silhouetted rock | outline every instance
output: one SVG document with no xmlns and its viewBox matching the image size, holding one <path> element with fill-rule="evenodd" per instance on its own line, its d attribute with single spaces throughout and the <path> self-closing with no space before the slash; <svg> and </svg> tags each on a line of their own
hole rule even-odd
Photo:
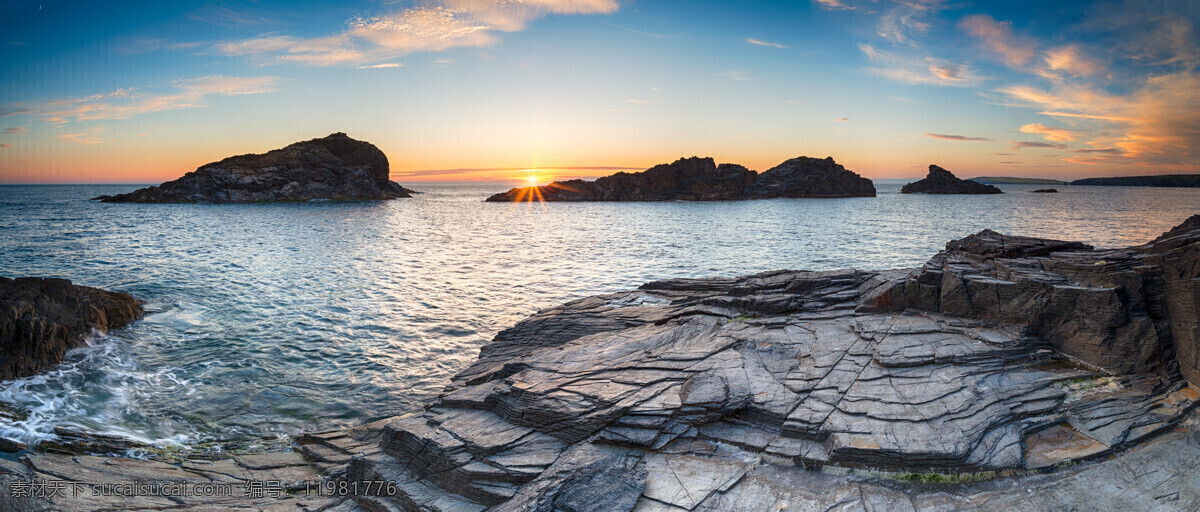
<svg viewBox="0 0 1200 512">
<path fill-rule="evenodd" d="M 1086 178 L 1072 181 L 1070 185 L 1097 186 L 1139 186 L 1162 187 L 1200 187 L 1200 174 L 1170 174 L 1168 175 L 1134 176 L 1122 177 Z"/>
<path fill-rule="evenodd" d="M 1034 190 L 1031 192 L 1036 193 L 1056 193 L 1060 192 L 1056 189 L 1050 188 L 1052 189 L 1040 189 Z"/>
<path fill-rule="evenodd" d="M 928 174 L 924 179 L 904 185 L 900 193 L 952 194 L 997 194 L 1004 193 L 996 187 L 958 178 L 950 172 L 936 165 L 930 165 Z"/>
<path fill-rule="evenodd" d="M 743 198 L 806 197 L 876 197 L 876 191 L 871 180 L 862 177 L 838 164 L 830 157 L 823 159 L 804 157 L 798 157 L 786 161 L 766 171 L 753 183 L 743 191 Z"/>
<path fill-rule="evenodd" d="M 351 481 L 392 480 L 400 492 L 384 501 L 406 511 L 422 504 L 432 510 L 586 510 L 601 488 L 613 489 L 611 510 L 782 510 L 781 495 L 801 509 L 827 509 L 837 504 L 875 500 L 881 508 L 924 509 L 1006 509 L 1035 492 L 1049 503 L 1089 502 L 1095 495 L 1156 497 L 1157 479 L 1129 476 L 1127 463 L 1092 473 L 1094 479 L 1028 480 L 981 489 L 949 485 L 934 493 L 887 491 L 893 486 L 805 470 L 829 466 L 880 468 L 904 473 L 1032 470 L 1113 454 L 1182 425 L 1199 400 L 1200 215 L 1143 247 L 1099 251 L 1081 243 L 1005 235 L 987 230 L 952 242 L 919 269 L 883 271 L 776 271 L 735 278 L 677 279 L 648 283 L 635 290 L 585 298 L 542 311 L 501 332 L 425 411 L 391 421 L 381 432 L 380 450 L 352 460 L 346 474 Z M 1174 461 L 1152 462 L 1170 449 L 1132 457 L 1140 464 L 1186 468 L 1200 457 L 1191 434 L 1173 445 L 1186 451 Z M 1187 488 L 1185 468 L 1163 477 Z"/>
<path fill-rule="evenodd" d="M 62 279 L 25 277 L 13 279 L 0 277 L 0 381 L 32 375 L 60 362 L 67 351 L 84 345 L 86 337 L 94 330 L 102 331 L 123 326 L 141 316 L 144 312 L 137 300 L 126 294 L 71 284 L 70 280 Z"/>
<path fill-rule="evenodd" d="M 389 165 L 386 155 L 372 144 L 352 139 L 342 132 L 325 137 L 297 143 L 263 154 L 252 154 L 236 156 L 202 166 L 176 180 L 128 193 L 94 198 L 106 202 L 177 203 L 209 202 L 218 203 L 304 201 L 318 199 L 345 200 L 366 200 L 410 197 L 411 191 L 389 180 Z"/>
<path fill-rule="evenodd" d="M 871 181 L 845 169 L 829 158 L 823 160 L 804 157 L 792 159 L 760 175 L 737 164 L 716 164 L 712 158 L 680 158 L 671 164 L 661 164 L 639 173 L 622 172 L 593 181 L 575 180 L 556 182 L 543 186 L 514 188 L 507 192 L 493 195 L 486 201 L 495 202 L 530 201 L 651 201 L 682 200 L 696 201 L 786 197 L 838 197 L 875 196 L 875 191 Z"/>
</svg>

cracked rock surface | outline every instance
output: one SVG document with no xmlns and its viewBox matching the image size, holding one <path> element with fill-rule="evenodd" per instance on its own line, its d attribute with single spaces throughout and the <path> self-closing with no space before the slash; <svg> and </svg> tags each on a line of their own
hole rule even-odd
<svg viewBox="0 0 1200 512">
<path fill-rule="evenodd" d="M 538 313 L 497 335 L 474 364 L 455 377 L 442 396 L 423 412 L 391 421 L 380 432 L 379 450 L 350 459 L 346 479 L 396 481 L 397 494 L 358 501 L 370 510 L 780 510 L 1047 509 L 1093 502 L 1099 492 L 1116 511 L 1122 502 L 1169 509 L 1195 508 L 1200 500 L 1194 468 L 1200 464 L 1200 442 L 1189 417 L 1200 396 L 1197 306 L 1200 302 L 1200 216 L 1150 243 L 1122 250 L 1097 250 L 1080 243 L 1011 236 L 985 231 L 951 243 L 919 269 L 887 271 L 780 271 L 735 278 L 681 279 L 649 283 L 636 290 L 586 298 Z M 992 475 L 981 482 L 932 486 L 905 483 L 954 474 Z"/>
</svg>

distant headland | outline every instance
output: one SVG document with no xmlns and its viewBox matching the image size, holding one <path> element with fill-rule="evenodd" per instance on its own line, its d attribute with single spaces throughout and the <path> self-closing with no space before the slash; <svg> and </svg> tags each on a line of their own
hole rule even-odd
<svg viewBox="0 0 1200 512">
<path fill-rule="evenodd" d="M 1161 187 L 1200 187 L 1200 174 L 1169 174 L 1167 175 L 1135 176 L 1117 177 L 1088 178 L 1072 181 L 1070 185 L 1101 186 L 1138 186 Z"/>
<path fill-rule="evenodd" d="M 262 154 L 250 154 L 235 156 L 202 166 L 173 181 L 123 194 L 94 198 L 106 202 L 167 203 L 197 203 L 294 202 L 318 199 L 339 200 L 375 200 L 411 197 L 412 192 L 389 179 L 389 163 L 385 154 L 373 144 L 353 139 L 341 132 L 324 137 L 296 143 Z"/>
</svg>

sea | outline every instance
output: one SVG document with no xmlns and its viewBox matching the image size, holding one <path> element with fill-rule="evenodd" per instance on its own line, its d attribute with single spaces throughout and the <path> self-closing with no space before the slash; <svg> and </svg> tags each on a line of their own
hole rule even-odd
<svg viewBox="0 0 1200 512">
<path fill-rule="evenodd" d="M 192 447 L 222 441 L 286 437 L 305 431 L 351 425 L 417 410 L 446 386 L 496 333 L 540 309 L 590 295 L 635 288 L 645 282 L 667 278 L 733 276 L 772 270 L 887 269 L 919 266 L 951 241 L 987 228 L 1009 234 L 1082 241 L 1105 249 L 1143 244 L 1200 211 L 1200 189 L 1058 186 L 1059 194 L 1031 193 L 1047 185 L 1000 185 L 1002 195 L 900 195 L 902 181 L 878 180 L 876 198 L 754 200 L 721 202 L 553 203 L 484 203 L 485 196 L 508 189 L 504 184 L 404 184 L 423 192 L 410 199 L 373 202 L 313 202 L 294 204 L 106 204 L 88 198 L 133 190 L 140 185 L 0 185 L 0 275 L 62 277 L 79 284 L 126 292 L 144 301 L 148 314 L 128 327 L 93 336 L 56 368 L 35 376 L 0 383 L 0 403 L 25 417 L 0 421 L 0 436 L 30 444 L 53 438 L 56 426 L 123 437 L 152 445 Z"/>
</svg>

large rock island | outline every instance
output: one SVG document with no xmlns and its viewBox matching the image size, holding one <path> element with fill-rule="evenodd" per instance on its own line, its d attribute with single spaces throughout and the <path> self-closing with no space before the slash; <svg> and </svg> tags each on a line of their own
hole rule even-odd
<svg viewBox="0 0 1200 512">
<path fill-rule="evenodd" d="M 936 165 L 930 165 L 928 174 L 924 179 L 904 185 L 900 193 L 953 194 L 998 194 L 1003 193 L 1000 189 L 994 186 L 980 183 L 972 180 L 966 180 L 958 178 L 951 172 Z"/>
<path fill-rule="evenodd" d="M 592 181 L 578 179 L 552 183 L 546 186 L 514 188 L 507 192 L 493 195 L 486 200 L 492 202 L 533 201 L 658 201 L 681 200 L 693 201 L 791 197 L 874 197 L 876 193 L 872 182 L 834 162 L 832 158 L 819 159 L 804 157 L 791 159 L 761 174 L 737 164 L 724 163 L 717 165 L 712 158 L 682 158 L 670 164 L 660 164 L 639 173 L 619 173 Z"/>
<path fill-rule="evenodd" d="M 300 142 L 262 154 L 239 155 L 205 165 L 173 181 L 123 194 L 98 197 L 104 202 L 167 203 L 187 203 L 204 202 L 221 203 L 307 201 L 317 199 L 344 200 L 373 200 L 411 197 L 412 192 L 389 179 L 390 166 L 386 155 L 373 144 L 353 139 L 342 133 L 335 133 L 326 137 Z"/>
<path fill-rule="evenodd" d="M 501 332 L 425 411 L 393 421 L 382 429 L 379 448 L 351 459 L 345 478 L 358 482 L 395 482 L 394 494 L 356 498 L 368 510 L 514 511 L 655 510 L 825 510 L 842 504 L 846 510 L 1071 509 L 1084 502 L 1110 511 L 1151 506 L 1195 507 L 1200 450 L 1188 418 L 1200 398 L 1200 215 L 1149 244 L 1126 249 L 1096 250 L 1081 243 L 1012 236 L 986 231 L 952 242 L 919 269 L 886 271 L 778 271 L 737 278 L 680 279 L 648 283 L 637 290 L 586 298 L 543 311 Z M 1168 441 L 1108 463 L 1077 464 L 1123 451 L 1166 432 Z M 973 482 L 979 485 L 911 486 L 908 482 Z M 1063 476 L 1025 476 L 1057 468 Z M 846 476 L 853 468 L 873 477 Z"/>
<path fill-rule="evenodd" d="M 137 300 L 126 294 L 73 284 L 65 279 L 24 277 L 13 279 L 0 276 L 0 380 L 30 376 L 60 362 L 67 351 L 84 345 L 87 336 L 94 331 L 104 331 L 126 325 L 142 315 L 143 309 Z"/>
</svg>

